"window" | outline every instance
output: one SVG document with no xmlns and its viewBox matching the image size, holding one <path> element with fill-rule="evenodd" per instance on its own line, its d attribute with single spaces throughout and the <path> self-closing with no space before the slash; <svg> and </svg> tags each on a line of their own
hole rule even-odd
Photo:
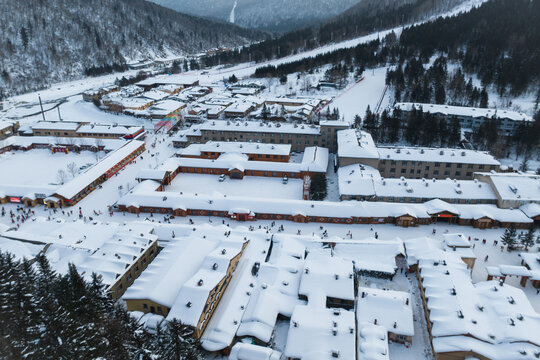
<svg viewBox="0 0 540 360">
<path fill-rule="evenodd" d="M 445 176 L 449 176 L 450 172 L 449 174 L 449 171 L 445 171 L 444 174 Z"/>
<path fill-rule="evenodd" d="M 479 169 L 484 169 L 484 165 L 482 163 L 480 166 L 479 164 Z"/>
<path fill-rule="evenodd" d="M 148 306 L 145 302 L 143 305 L 143 308 L 147 310 L 148 308 Z"/>
<path fill-rule="evenodd" d="M 436 167 L 440 167 L 440 163 L 438 162 L 436 162 L 434 166 Z"/>
<path fill-rule="evenodd" d="M 390 171 L 391 173 L 395 173 L 396 171 L 396 169 L 395 168 L 391 168 Z"/>
<path fill-rule="evenodd" d="M 451 164 L 450 163 L 446 163 L 446 168 L 450 168 L 451 166 Z"/>
<path fill-rule="evenodd" d="M 457 177 L 461 176 L 461 172 L 460 171 L 456 171 L 455 176 Z"/>
<path fill-rule="evenodd" d="M 405 174 L 406 173 L 406 169 L 404 168 L 402 169 L 401 170 L 401 174 Z"/>
<path fill-rule="evenodd" d="M 438 170 L 434 170 L 433 173 L 434 176 L 438 176 L 439 175 L 439 171 Z"/>
<path fill-rule="evenodd" d="M 472 169 L 473 167 L 473 165 L 472 164 L 468 164 L 467 169 Z"/>
<path fill-rule="evenodd" d="M 462 168 L 462 164 L 460 163 L 458 163 L 457 166 L 457 168 Z"/>
</svg>

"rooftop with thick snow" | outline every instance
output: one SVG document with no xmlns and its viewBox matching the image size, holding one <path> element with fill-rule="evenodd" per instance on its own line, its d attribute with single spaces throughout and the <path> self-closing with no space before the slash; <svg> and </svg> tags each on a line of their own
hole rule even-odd
<svg viewBox="0 0 540 360">
<path fill-rule="evenodd" d="M 320 134 L 320 127 L 315 125 L 284 123 L 265 123 L 257 121 L 238 121 L 210 120 L 196 127 L 203 131 L 220 131 L 243 132 L 274 133 L 295 134 L 312 134 L 316 135 Z"/>
<path fill-rule="evenodd" d="M 532 121 L 531 117 L 523 113 L 514 111 L 498 109 L 480 108 L 445 105 L 418 103 L 396 103 L 395 108 L 405 111 L 411 111 L 413 107 L 418 110 L 422 109 L 423 112 L 435 114 L 452 115 L 464 117 L 483 118 L 490 118 L 494 117 L 503 119 L 507 119 L 517 121 Z"/>
<path fill-rule="evenodd" d="M 193 236 L 169 243 L 157 256 L 137 280 L 131 285 L 123 296 L 125 300 L 132 300 L 147 299 L 170 308 L 174 305 L 178 293 L 186 281 L 198 271 L 207 254 L 215 249 L 218 242 L 215 240 L 204 239 L 197 236 Z"/>
<path fill-rule="evenodd" d="M 351 158 L 374 159 L 379 159 L 379 153 L 371 135 L 366 132 L 353 129 L 348 129 L 346 130 L 341 130 L 337 132 L 338 152 L 338 156 L 341 158 Z"/>
<path fill-rule="evenodd" d="M 493 165 L 497 166 L 501 164 L 490 154 L 486 152 L 474 150 L 460 149 L 428 148 L 424 147 L 377 147 L 380 155 L 380 160 L 407 161 L 420 161 L 429 162 L 452 163 L 476 164 Z"/>
<path fill-rule="evenodd" d="M 433 347 L 436 353 L 457 352 L 470 352 L 492 359 L 516 359 L 521 358 L 520 352 L 531 355 L 540 351 L 540 316 L 533 308 L 522 290 L 508 285 L 502 285 L 496 281 L 489 281 L 473 284 L 469 270 L 459 257 L 449 252 L 440 252 L 438 258 L 419 260 L 420 275 L 429 315 L 429 320 L 432 324 L 431 330 Z"/>
<path fill-rule="evenodd" d="M 382 178 L 378 170 L 371 167 L 358 164 L 354 164 L 338 168 L 338 183 L 340 195 L 344 197 L 357 196 L 368 200 L 372 198 L 385 199 L 392 198 L 396 201 L 402 198 L 413 198 L 419 201 L 426 201 L 430 199 L 443 199 L 447 201 L 464 203 L 473 200 L 486 203 L 496 203 L 497 197 L 488 183 L 475 180 L 437 179 L 386 178 Z"/>
<path fill-rule="evenodd" d="M 506 201 L 511 201 L 516 200 L 522 202 L 533 202 L 540 203 L 540 175 L 518 172 L 520 173 L 503 173 L 487 172 L 485 173 L 475 173 L 475 177 L 489 181 L 493 184 L 493 189 L 501 200 Z"/>
<path fill-rule="evenodd" d="M 297 305 L 294 309 L 287 338 L 287 342 L 284 355 L 290 358 L 305 360 L 331 360 L 336 358 L 343 359 L 354 359 L 356 352 L 356 334 L 355 315 L 353 311 L 348 311 L 341 309 L 329 309 L 316 307 L 309 305 Z"/>
<path fill-rule="evenodd" d="M 191 144 L 187 147 L 179 151 L 177 155 L 184 156 L 200 156 L 204 151 L 205 153 L 212 152 L 219 153 L 236 152 L 246 154 L 265 154 L 289 156 L 291 151 L 291 144 L 274 144 L 264 143 L 242 142 L 231 142 L 209 141 L 204 144 Z"/>
<path fill-rule="evenodd" d="M 398 335 L 413 337 L 414 333 L 414 328 L 412 302 L 409 293 L 400 291 L 376 289 L 377 288 L 358 287 L 358 297 L 356 314 L 358 323 L 371 323 L 382 326 L 389 332 Z"/>
</svg>

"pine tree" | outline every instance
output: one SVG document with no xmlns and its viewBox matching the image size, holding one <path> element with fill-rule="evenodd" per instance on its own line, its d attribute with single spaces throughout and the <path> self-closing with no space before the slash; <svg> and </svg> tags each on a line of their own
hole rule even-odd
<svg viewBox="0 0 540 360">
<path fill-rule="evenodd" d="M 177 320 L 178 319 L 174 319 L 167 324 L 167 327 L 163 334 L 163 341 L 158 353 L 160 355 L 160 359 L 165 360 L 202 360 L 202 354 L 199 348 L 199 342 L 193 336 L 193 329 Z"/>
<path fill-rule="evenodd" d="M 487 108 L 488 106 L 488 94 L 485 87 L 481 89 L 482 90 L 480 94 L 480 107 L 483 108 Z"/>
<path fill-rule="evenodd" d="M 320 174 L 316 174 L 312 177 L 311 181 L 310 190 L 310 198 L 313 200 L 324 200 L 324 199 L 327 195 L 327 180 L 325 175 Z"/>
<path fill-rule="evenodd" d="M 527 232 L 520 237 L 520 241 L 523 246 L 524 246 L 526 251 L 528 251 L 528 248 L 535 245 L 535 232 L 534 228 L 530 228 Z"/>
<path fill-rule="evenodd" d="M 512 227 L 506 229 L 502 237 L 501 238 L 501 242 L 505 245 L 506 245 L 509 251 L 513 250 L 517 242 L 516 237 L 516 230 L 514 226 L 510 226 Z"/>
</svg>

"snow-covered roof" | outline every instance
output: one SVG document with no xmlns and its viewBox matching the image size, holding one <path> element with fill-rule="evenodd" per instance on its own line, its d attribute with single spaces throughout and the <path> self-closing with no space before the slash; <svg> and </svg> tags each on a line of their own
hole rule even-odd
<svg viewBox="0 0 540 360">
<path fill-rule="evenodd" d="M 132 126 L 110 125 L 104 125 L 89 124 L 85 125 L 82 125 L 77 131 L 78 134 L 94 134 L 92 133 L 107 134 L 120 135 L 122 136 L 136 133 L 142 130 L 143 128 L 139 126 Z"/>
<path fill-rule="evenodd" d="M 280 235 L 273 235 L 273 246 L 271 256 L 268 262 L 261 264 L 257 277 L 258 285 L 253 290 L 253 294 L 242 319 L 237 335 L 254 337 L 266 343 L 270 341 L 279 314 L 290 318 L 295 307 L 298 303 L 298 292 L 304 261 L 305 246 L 292 236 Z"/>
<path fill-rule="evenodd" d="M 154 90 L 147 91 L 140 94 L 141 97 L 144 97 L 153 100 L 157 101 L 165 98 L 170 95 L 169 94 L 165 92 L 159 90 L 153 89 Z"/>
<path fill-rule="evenodd" d="M 190 86 L 199 81 L 198 76 L 190 76 L 183 74 L 174 74 L 172 75 L 161 75 L 148 78 L 137 83 L 136 85 L 141 86 L 145 86 L 163 84 L 173 84 L 177 85 Z"/>
<path fill-rule="evenodd" d="M 177 153 L 181 156 L 200 156 L 202 152 L 214 152 L 218 153 L 235 152 L 246 154 L 258 154 L 281 155 L 290 156 L 291 148 L 291 144 L 285 144 L 256 143 L 248 142 L 225 142 L 209 141 L 204 144 L 191 144 Z"/>
<path fill-rule="evenodd" d="M 443 234 L 444 240 L 446 245 L 452 247 L 470 247 L 472 246 L 469 240 L 462 234 L 455 233 L 453 234 Z"/>
<path fill-rule="evenodd" d="M 262 201 L 258 198 L 231 196 L 215 194 L 211 195 L 170 192 L 144 192 L 136 193 L 132 191 L 120 198 L 117 204 L 128 206 L 139 206 L 162 207 L 176 209 L 203 209 L 215 211 L 232 211 L 236 209 L 246 209 L 252 212 L 262 214 L 272 214 L 295 215 L 299 213 L 309 216 L 314 216 L 344 218 L 360 217 L 377 218 L 396 217 L 408 215 L 418 218 L 431 218 L 428 212 L 431 208 L 429 203 L 412 203 L 408 204 L 380 202 L 340 201 L 342 202 L 293 200 L 266 198 Z M 486 217 L 503 222 L 526 223 L 534 222 L 518 209 L 499 209 L 495 205 L 477 204 L 473 205 L 461 204 L 448 204 L 441 201 L 449 209 L 453 209 L 462 219 L 478 219 Z"/>
<path fill-rule="evenodd" d="M 458 149 L 430 148 L 422 147 L 377 147 L 380 156 L 380 160 L 407 161 L 419 161 L 430 162 L 453 163 L 476 164 L 492 165 L 497 166 L 500 164 L 493 156 L 486 152 L 474 150 Z"/>
<path fill-rule="evenodd" d="M 235 152 L 224 153 L 215 159 L 180 157 L 170 160 L 168 166 L 172 166 L 175 161 L 178 167 L 211 168 L 216 169 L 237 169 L 242 171 L 247 170 L 256 170 L 260 171 L 297 173 L 304 172 L 327 172 L 329 152 L 327 148 L 315 147 L 307 147 L 304 152 L 304 155 L 301 163 L 289 162 L 263 161 L 249 160 L 247 156 L 237 151 Z"/>
<path fill-rule="evenodd" d="M 281 360 L 281 352 L 274 350 L 270 348 L 256 345 L 248 343 L 244 343 L 238 342 L 232 348 L 229 355 L 228 359 L 231 360 Z"/>
<path fill-rule="evenodd" d="M 45 245 L 39 245 L 30 243 L 7 238 L 0 236 L 0 252 L 4 252 L 9 253 L 14 256 L 16 260 L 21 260 L 24 258 L 30 260 L 37 256 L 43 249 Z"/>
<path fill-rule="evenodd" d="M 487 200 L 495 202 L 497 198 L 490 185 L 477 180 L 435 179 L 386 178 L 382 178 L 378 170 L 371 167 L 358 164 L 354 164 L 338 168 L 338 181 L 340 195 L 357 196 L 361 196 L 367 198 L 374 196 L 381 198 L 392 197 L 397 199 L 402 198 L 431 199 L 462 200 Z"/>
<path fill-rule="evenodd" d="M 137 180 L 151 180 L 162 181 L 164 178 L 167 172 L 166 170 L 154 169 L 143 169 L 139 170 L 135 178 Z"/>
<path fill-rule="evenodd" d="M 324 300 L 326 304 L 326 298 L 330 297 L 345 300 L 354 300 L 354 271 L 352 261 L 336 256 L 332 256 L 329 251 L 319 250 L 312 250 L 308 255 L 305 262 L 299 289 L 299 294 L 307 296 L 310 302 Z"/>
<path fill-rule="evenodd" d="M 37 194 L 44 195 L 47 197 L 51 195 L 55 192 L 58 186 L 52 185 L 45 185 L 37 186 L 33 185 L 17 184 L 0 184 L 0 199 L 8 196 L 35 199 Z"/>
<path fill-rule="evenodd" d="M 70 145 L 80 145 L 97 146 L 97 140 L 104 146 L 104 151 L 111 151 L 119 148 L 126 143 L 124 139 L 104 139 L 84 138 L 64 137 L 42 136 L 12 136 L 0 141 L 0 149 L 9 146 L 14 146 L 26 148 L 36 144 L 59 145 L 67 146 Z"/>
<path fill-rule="evenodd" d="M 426 302 L 429 312 L 429 319 L 433 325 L 431 330 L 435 352 L 462 351 L 472 351 L 492 359 L 500 359 L 521 358 L 517 351 L 510 357 L 497 354 L 496 349 L 518 343 L 529 348 L 531 343 L 537 350 L 540 345 L 540 316 L 533 308 L 522 290 L 508 285 L 502 285 L 497 281 L 489 281 L 473 284 L 470 272 L 458 256 L 448 252 L 441 252 L 439 258 L 431 259 L 420 259 L 419 265 Z M 470 340 L 462 343 L 450 340 L 454 337 L 469 337 Z M 449 342 L 453 347 L 450 351 Z"/>
<path fill-rule="evenodd" d="M 216 248 L 206 255 L 202 262 L 198 271 L 185 281 L 183 285 L 180 289 L 167 317 L 168 320 L 175 319 L 179 319 L 182 323 L 196 327 L 207 303 L 210 293 L 227 275 L 230 263 L 234 257 L 238 256 L 243 250 L 244 242 L 223 241 Z"/>
<path fill-rule="evenodd" d="M 205 122 L 198 127 L 200 130 L 213 131 L 249 132 L 268 133 L 305 134 L 312 134 L 316 135 L 320 134 L 320 127 L 315 125 L 296 124 L 286 123 L 273 123 L 269 122 L 267 123 L 256 121 L 240 121 L 210 120 Z"/>
<path fill-rule="evenodd" d="M 345 130 L 341 130 L 337 132 L 338 153 L 338 157 L 343 158 L 379 159 L 379 153 L 371 135 L 366 132 L 354 129 L 347 129 Z"/>
<path fill-rule="evenodd" d="M 514 111 L 499 109 L 479 108 L 445 105 L 418 103 L 396 103 L 395 108 L 405 111 L 411 111 L 414 106 L 417 110 L 422 109 L 422 111 L 427 113 L 470 117 L 477 118 L 490 118 L 494 117 L 503 119 L 507 119 L 517 121 L 532 121 L 531 117 L 523 113 Z"/>
<path fill-rule="evenodd" d="M 78 129 L 81 124 L 81 123 L 77 122 L 57 121 L 51 122 L 53 121 L 40 121 L 38 122 L 31 125 L 31 126 L 33 130 L 60 130 L 73 131 Z"/>
<path fill-rule="evenodd" d="M 331 309 L 315 307 L 311 305 L 297 305 L 294 309 L 291 319 L 284 355 L 289 358 L 305 360 L 331 360 L 336 358 L 341 359 L 356 359 L 356 345 L 355 316 L 353 311 L 348 311 L 341 309 Z"/>
<path fill-rule="evenodd" d="M 216 248 L 218 242 L 196 236 L 192 236 L 168 243 L 166 247 L 161 251 L 147 268 L 135 281 L 127 290 L 122 299 L 129 300 L 147 299 L 168 307 L 172 307 L 178 294 L 184 283 L 198 271 L 206 255 Z"/>
<path fill-rule="evenodd" d="M 412 305 L 409 293 L 399 291 L 375 289 L 376 288 L 358 287 L 358 297 L 356 314 L 358 323 L 363 323 L 365 322 L 383 326 L 389 332 L 399 335 L 410 336 L 414 336 L 414 329 Z"/>
<path fill-rule="evenodd" d="M 56 194 L 57 194 L 67 199 L 71 199 L 89 185 L 105 174 L 109 170 L 119 163 L 129 155 L 138 149 L 145 146 L 145 142 L 133 140 L 126 143 L 120 148 L 110 153 L 96 164 L 91 167 L 84 172 L 57 189 Z"/>
<path fill-rule="evenodd" d="M 334 254 L 345 259 L 354 261 L 354 267 L 356 271 L 376 271 L 390 274 L 394 274 L 397 268 L 396 261 L 396 256 L 401 254 L 405 255 L 405 252 L 402 240 L 398 238 L 391 240 L 370 239 L 362 240 L 353 239 L 348 242 L 344 241 L 336 242 L 334 249 Z"/>
<path fill-rule="evenodd" d="M 363 322 L 365 323 L 358 323 L 358 331 L 359 335 L 358 346 L 358 360 L 389 360 L 389 352 L 387 332 L 386 328 L 380 325 L 375 325 L 372 323 Z"/>
<path fill-rule="evenodd" d="M 477 175 L 489 177 L 494 187 L 495 192 L 499 195 L 502 200 L 516 200 L 525 202 L 527 201 L 540 203 L 540 175 L 521 173 L 487 173 L 477 173 Z"/>
<path fill-rule="evenodd" d="M 107 240 L 95 251 L 83 260 L 77 263 L 77 266 L 82 275 L 89 279 L 92 273 L 97 273 L 101 278 L 104 284 L 109 288 L 116 283 L 117 279 L 121 278 L 125 272 L 130 270 L 130 267 L 138 261 L 140 257 L 146 254 L 146 249 L 150 248 L 157 240 L 156 236 L 148 233 L 144 233 L 137 231 L 131 231 L 131 229 L 123 229 L 111 238 Z"/>
<path fill-rule="evenodd" d="M 539 216 L 540 216 L 540 204 L 538 203 L 528 203 L 520 207 L 520 210 L 528 216 L 528 217 L 533 218 Z"/>
</svg>

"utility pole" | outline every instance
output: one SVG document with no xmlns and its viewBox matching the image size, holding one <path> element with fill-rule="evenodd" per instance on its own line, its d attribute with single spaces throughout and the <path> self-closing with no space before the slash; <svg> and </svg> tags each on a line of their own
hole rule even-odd
<svg viewBox="0 0 540 360">
<path fill-rule="evenodd" d="M 38 94 L 39 101 L 42 115 L 43 121 L 46 121 L 43 109 L 42 102 L 40 95 Z"/>
<path fill-rule="evenodd" d="M 62 120 L 60 112 L 60 106 L 57 107 L 59 121 L 63 121 Z"/>
</svg>

